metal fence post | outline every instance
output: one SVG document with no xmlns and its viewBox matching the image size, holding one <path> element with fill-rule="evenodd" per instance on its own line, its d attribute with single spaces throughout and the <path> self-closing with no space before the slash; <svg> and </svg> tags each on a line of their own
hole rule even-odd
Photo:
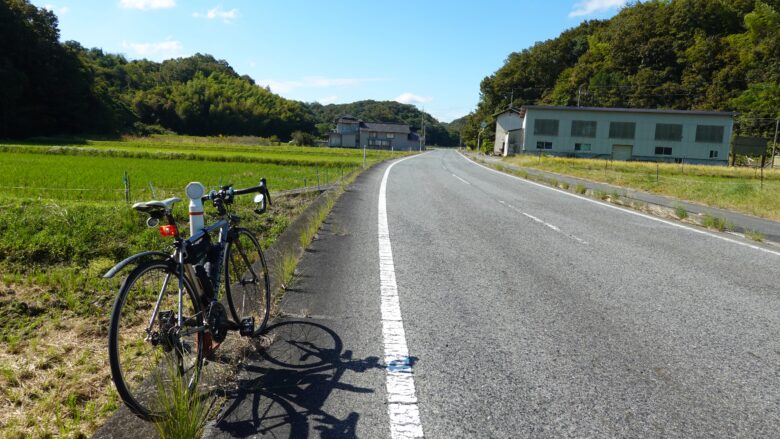
<svg viewBox="0 0 780 439">
<path fill-rule="evenodd" d="M 131 203 L 130 202 L 130 191 L 129 178 L 126 170 L 124 173 L 123 180 L 125 191 L 125 199 L 127 204 Z"/>
</svg>

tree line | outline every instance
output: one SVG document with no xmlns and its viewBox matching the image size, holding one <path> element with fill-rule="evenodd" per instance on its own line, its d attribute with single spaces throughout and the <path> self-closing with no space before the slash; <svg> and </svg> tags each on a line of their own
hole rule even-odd
<svg viewBox="0 0 780 439">
<path fill-rule="evenodd" d="M 508 107 L 535 104 L 574 106 L 685 109 L 738 111 L 737 123 L 740 134 L 768 136 L 774 133 L 774 119 L 780 116 L 780 0 L 649 0 L 629 4 L 611 19 L 587 21 L 553 39 L 538 43 L 527 49 L 510 54 L 501 68 L 480 83 L 481 98 L 476 109 L 463 120 L 453 121 L 453 125 L 458 125 L 467 144 L 474 148 L 481 122 L 493 122 L 492 115 Z"/>
<path fill-rule="evenodd" d="M 283 98 L 256 84 L 251 77 L 239 74 L 225 61 L 203 54 L 157 62 L 146 60 L 129 61 L 123 55 L 107 53 L 97 48 L 88 49 L 74 41 L 60 42 L 57 16 L 47 9 L 34 6 L 27 0 L 2 0 L 0 4 L 0 138 L 20 138 L 68 135 L 91 135 L 112 136 L 127 133 L 141 135 L 172 132 L 193 135 L 246 135 L 292 139 L 296 143 L 313 144 L 317 136 L 323 138 L 332 127 L 334 119 L 347 113 L 366 120 L 405 123 L 418 131 L 424 117 L 428 144 L 450 145 L 457 143 L 457 135 L 448 131 L 446 125 L 411 105 L 389 102 L 365 101 L 341 105 L 309 104 Z"/>
<path fill-rule="evenodd" d="M 81 134 L 110 135 L 125 133 L 143 134 L 172 131 L 176 133 L 198 135 L 252 135 L 266 137 L 275 136 L 286 139 L 295 131 L 314 132 L 316 120 L 311 110 L 303 103 L 282 98 L 259 86 L 250 77 L 238 75 L 228 63 L 208 55 L 198 54 L 190 57 L 169 60 L 159 63 L 146 60 L 129 61 L 122 55 L 108 54 L 99 49 L 87 49 L 73 41 L 60 43 L 57 17 L 51 11 L 31 5 L 27 0 L 5 0 L 0 3 L 0 138 Z"/>
</svg>

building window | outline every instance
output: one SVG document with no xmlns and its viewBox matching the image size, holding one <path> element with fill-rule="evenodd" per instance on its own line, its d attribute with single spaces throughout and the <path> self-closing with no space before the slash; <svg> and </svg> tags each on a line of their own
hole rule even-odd
<svg viewBox="0 0 780 439">
<path fill-rule="evenodd" d="M 368 146 L 388 147 L 392 144 L 389 140 L 385 140 L 379 139 L 373 138 L 375 139 L 369 139 L 368 144 Z"/>
<path fill-rule="evenodd" d="M 702 142 L 723 143 L 724 131 L 724 126 L 701 125 L 697 125 L 696 134 L 696 142 Z"/>
<path fill-rule="evenodd" d="M 655 140 L 676 141 L 682 141 L 682 132 L 683 128 L 681 124 L 662 124 L 658 123 L 660 124 L 656 124 L 655 136 Z"/>
<path fill-rule="evenodd" d="M 543 135 L 556 136 L 558 135 L 559 121 L 552 119 L 536 119 L 534 122 L 534 135 Z"/>
<path fill-rule="evenodd" d="M 572 121 L 571 134 L 572 137 L 579 137 L 596 138 L 597 121 L 576 121 Z"/>
<path fill-rule="evenodd" d="M 583 151 L 583 152 L 587 151 L 591 151 L 591 144 L 579 143 L 575 143 L 575 151 Z"/>
<path fill-rule="evenodd" d="M 377 132 L 369 132 L 369 137 L 372 138 L 377 138 L 378 134 Z"/>
<path fill-rule="evenodd" d="M 718 158 L 718 151 L 716 150 L 710 150 L 709 153 L 709 157 L 712 158 Z"/>
<path fill-rule="evenodd" d="M 387 133 L 386 136 L 389 139 L 393 139 L 394 137 L 394 133 Z"/>
<path fill-rule="evenodd" d="M 611 122 L 609 132 L 609 138 L 618 139 L 635 139 L 635 132 L 636 124 L 633 122 Z"/>
<path fill-rule="evenodd" d="M 672 155 L 672 148 L 670 147 L 656 147 L 655 150 L 655 155 Z"/>
<path fill-rule="evenodd" d="M 537 144 L 537 149 L 552 149 L 552 142 L 542 141 L 538 141 Z"/>
</svg>

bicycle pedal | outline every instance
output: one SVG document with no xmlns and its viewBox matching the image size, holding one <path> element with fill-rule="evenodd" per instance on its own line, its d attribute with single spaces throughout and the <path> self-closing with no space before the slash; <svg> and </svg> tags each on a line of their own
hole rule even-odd
<svg viewBox="0 0 780 439">
<path fill-rule="evenodd" d="M 247 317 L 241 320 L 239 332 L 241 336 L 249 337 L 254 335 L 255 328 L 254 317 Z"/>
</svg>

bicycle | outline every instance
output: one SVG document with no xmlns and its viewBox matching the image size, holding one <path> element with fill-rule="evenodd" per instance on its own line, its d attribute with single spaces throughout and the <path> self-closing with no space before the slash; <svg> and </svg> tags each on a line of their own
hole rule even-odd
<svg viewBox="0 0 780 439">
<path fill-rule="evenodd" d="M 197 387 L 204 359 L 225 339 L 228 331 L 238 331 L 243 336 L 254 337 L 266 327 L 270 309 L 270 286 L 267 265 L 258 241 L 250 231 L 240 227 L 240 218 L 229 211 L 235 196 L 257 192 L 255 214 L 263 214 L 271 201 L 266 180 L 262 179 L 259 186 L 236 190 L 230 185 L 208 193 L 200 183 L 191 183 L 185 188 L 189 201 L 190 236 L 186 239 L 181 237 L 172 212 L 174 205 L 183 200 L 174 197 L 161 201 L 151 201 L 133 204 L 133 208 L 148 215 L 147 226 L 159 228 L 161 236 L 173 238 L 172 253 L 152 251 L 139 253 L 120 262 L 105 274 L 103 278 L 111 278 L 131 263 L 139 262 L 122 283 L 112 311 L 109 329 L 109 356 L 112 378 L 121 399 L 134 414 L 149 422 L 163 416 L 154 402 L 172 379 L 183 379 L 190 392 Z M 208 201 L 216 208 L 219 219 L 211 225 L 205 225 L 203 203 Z M 230 317 L 220 299 L 221 276 L 224 275 L 224 293 Z M 175 373 L 166 372 L 167 365 L 172 365 Z M 217 234 L 214 243 L 211 234 Z"/>
</svg>

